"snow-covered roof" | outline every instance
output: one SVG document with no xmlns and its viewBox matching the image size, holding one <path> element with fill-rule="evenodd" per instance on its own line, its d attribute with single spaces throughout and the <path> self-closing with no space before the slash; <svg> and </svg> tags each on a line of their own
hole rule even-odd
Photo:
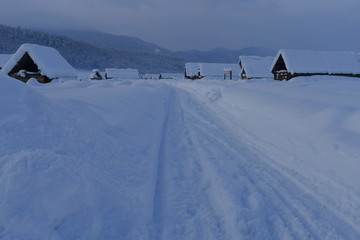
<svg viewBox="0 0 360 240">
<path fill-rule="evenodd" d="M 199 63 L 199 67 L 201 76 L 208 76 L 210 77 L 219 76 L 223 77 L 225 68 L 226 69 L 231 69 L 233 73 L 233 76 L 238 76 L 240 73 L 240 68 L 238 64 L 217 63 Z"/>
<path fill-rule="evenodd" d="M 273 62 L 271 68 L 272 72 L 280 56 L 284 59 L 287 71 L 293 74 L 296 73 L 313 73 L 336 74 L 360 74 L 360 66 L 359 55 L 353 52 L 345 52 L 323 51 L 301 50 L 297 50 L 282 49 L 278 53 Z"/>
<path fill-rule="evenodd" d="M 28 53 L 31 58 L 37 66 L 40 71 L 41 75 L 44 75 L 51 79 L 58 78 L 72 78 L 76 76 L 76 71 L 61 55 L 56 49 L 49 47 L 42 46 L 34 44 L 22 44 L 15 54 L 14 53 L 4 66 L 2 70 L 5 74 L 9 74 L 13 68 L 17 65 L 21 58 L 27 53 Z"/>
<path fill-rule="evenodd" d="M 111 68 L 107 68 L 106 70 L 105 68 L 106 77 L 109 78 L 129 79 L 138 79 L 139 77 L 139 73 L 137 69 L 126 68 L 126 69 Z"/>
<path fill-rule="evenodd" d="M 90 74 L 89 79 L 99 78 L 98 77 L 99 74 L 101 78 L 102 78 L 101 74 L 99 70 L 100 69 L 93 69 L 91 73 Z"/>
<path fill-rule="evenodd" d="M 190 77 L 193 76 L 197 76 L 199 71 L 199 63 L 195 63 L 191 62 L 190 63 L 186 63 L 185 65 L 186 75 Z"/>
<path fill-rule="evenodd" d="M 244 70 L 247 78 L 270 78 L 273 76 L 270 70 L 270 68 L 274 60 L 274 57 L 269 57 L 249 56 L 240 56 L 239 58 L 239 62 L 241 65 L 241 73 L 243 69 Z"/>
<path fill-rule="evenodd" d="M 161 74 L 144 74 L 142 77 L 142 78 L 147 79 L 159 79 L 159 75 Z"/>
<path fill-rule="evenodd" d="M 0 54 L 0 68 L 2 68 L 8 61 L 12 56 L 12 54 Z"/>
</svg>

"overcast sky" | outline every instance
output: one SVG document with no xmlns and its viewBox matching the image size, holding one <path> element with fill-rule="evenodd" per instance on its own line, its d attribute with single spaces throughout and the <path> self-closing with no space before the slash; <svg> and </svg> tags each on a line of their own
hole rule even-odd
<svg viewBox="0 0 360 240">
<path fill-rule="evenodd" d="M 101 31 L 116 34 L 134 36 L 172 50 L 186 50 L 190 49 L 207 50 L 218 47 L 237 49 L 252 46 L 277 49 L 282 48 L 332 50 L 347 50 L 360 51 L 360 0 L 1 0 L 0 11 L 0 23 L 7 25 L 35 28 L 82 29 Z"/>
</svg>

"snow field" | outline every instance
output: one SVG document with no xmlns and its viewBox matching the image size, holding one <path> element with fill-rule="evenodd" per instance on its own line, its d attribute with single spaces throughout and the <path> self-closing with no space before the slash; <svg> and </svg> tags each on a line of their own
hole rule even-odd
<svg viewBox="0 0 360 240">
<path fill-rule="evenodd" d="M 324 77 L 297 78 L 288 82 L 279 82 L 267 80 L 233 81 L 127 81 L 78 81 L 55 82 L 47 85 L 25 84 L 1 76 L 0 87 L 2 104 L 0 108 L 0 239 L 360 239 L 360 224 L 359 150 L 357 146 L 359 135 L 360 106 L 358 94 L 360 83 L 357 79 Z"/>
</svg>

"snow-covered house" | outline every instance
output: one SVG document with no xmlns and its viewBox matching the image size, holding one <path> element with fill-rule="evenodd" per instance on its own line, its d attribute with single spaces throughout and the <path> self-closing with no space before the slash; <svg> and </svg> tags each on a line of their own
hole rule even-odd
<svg viewBox="0 0 360 240">
<path fill-rule="evenodd" d="M 345 76 L 360 77 L 360 66 L 359 55 L 353 52 L 336 52 L 304 50 L 290 50 L 284 49 L 279 51 L 272 64 L 271 71 L 275 80 L 288 80 L 294 77 L 300 76 L 321 75 L 330 75 Z"/>
<path fill-rule="evenodd" d="M 159 78 L 160 79 L 175 79 L 173 80 L 180 79 L 184 79 L 184 74 L 182 73 L 160 73 Z"/>
<path fill-rule="evenodd" d="M 142 75 L 142 78 L 145 79 L 153 79 L 158 80 L 160 78 L 160 74 L 146 74 Z"/>
<path fill-rule="evenodd" d="M 190 62 L 185 64 L 185 78 L 192 79 L 199 79 L 201 78 L 199 70 L 199 64 L 201 63 L 196 63 Z"/>
<path fill-rule="evenodd" d="M 270 70 L 272 64 L 274 60 L 274 57 L 269 57 L 249 56 L 239 56 L 240 75 L 241 79 L 251 79 L 268 78 L 272 78 L 273 76 Z"/>
<path fill-rule="evenodd" d="M 2 68 L 2 72 L 12 77 L 22 81 L 27 82 L 31 78 L 36 78 L 39 82 L 44 83 L 49 82 L 54 79 L 67 78 L 76 78 L 76 71 L 61 55 L 56 49 L 49 47 L 42 46 L 34 44 L 23 44 L 10 58 L 7 62 Z"/>
<path fill-rule="evenodd" d="M 238 64 L 217 63 L 200 63 L 199 66 L 199 72 L 201 77 L 205 77 L 207 79 L 226 79 L 227 72 L 228 73 L 233 77 L 239 76 L 240 74 L 240 68 Z"/>
<path fill-rule="evenodd" d="M 89 77 L 90 80 L 102 80 L 103 78 L 101 75 L 99 70 L 97 69 L 93 69 Z"/>
<path fill-rule="evenodd" d="M 138 79 L 139 77 L 139 71 L 136 69 L 127 68 L 125 69 L 112 68 L 108 68 L 106 69 L 105 70 L 105 78 L 108 79 Z"/>
<path fill-rule="evenodd" d="M 240 68 L 238 64 L 218 63 L 186 63 L 185 67 L 186 71 L 186 75 L 185 76 L 186 78 L 195 79 L 200 79 L 204 78 L 209 79 L 225 79 L 227 75 L 232 76 L 239 76 L 240 72 Z"/>
<path fill-rule="evenodd" d="M 12 54 L 0 54 L 0 69 L 4 68 L 3 67 L 8 61 L 12 56 Z"/>
</svg>

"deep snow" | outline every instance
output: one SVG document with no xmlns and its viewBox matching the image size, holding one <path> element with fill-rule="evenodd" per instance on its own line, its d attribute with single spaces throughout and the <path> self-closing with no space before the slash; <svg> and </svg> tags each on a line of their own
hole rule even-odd
<svg viewBox="0 0 360 240">
<path fill-rule="evenodd" d="M 360 188 L 359 184 L 360 152 L 358 145 L 360 138 L 360 83 L 358 79 L 337 77 L 320 77 L 296 78 L 288 82 L 279 82 L 270 80 L 224 81 L 153 80 L 119 81 L 115 80 L 54 82 L 46 85 L 26 84 L 1 76 L 0 87 L 0 213 L 0 239 L 360 239 Z"/>
</svg>

